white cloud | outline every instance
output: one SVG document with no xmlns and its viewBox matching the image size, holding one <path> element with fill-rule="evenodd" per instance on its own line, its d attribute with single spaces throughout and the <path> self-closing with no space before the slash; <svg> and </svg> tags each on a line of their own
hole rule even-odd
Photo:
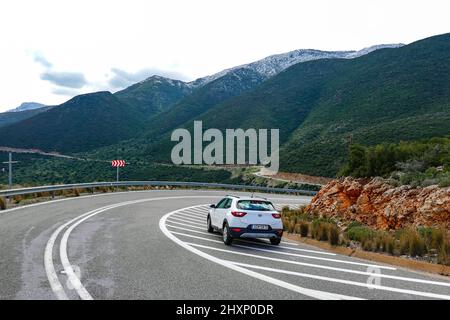
<svg viewBox="0 0 450 320">
<path fill-rule="evenodd" d="M 313 48 L 327 50 L 341 50 L 358 49 L 380 43 L 406 43 L 437 34 L 450 32 L 450 4 L 449 0 L 373 1 L 349 0 L 316 0 L 312 1 L 288 0 L 125 0 L 67 0 L 63 1 L 45 0 L 17 0 L 0 2 L 0 89 L 0 110 L 10 109 L 25 101 L 35 101 L 47 104 L 61 103 L 71 96 L 55 94 L 55 85 L 40 78 L 41 73 L 49 69 L 56 72 L 73 72 L 82 74 L 87 82 L 78 92 L 83 93 L 95 90 L 114 90 L 121 80 L 125 86 L 130 81 L 111 72 L 112 67 L 127 72 L 134 79 L 155 72 L 178 74 L 186 80 L 191 80 L 226 68 L 256 60 L 272 54 L 303 48 Z M 26 52 L 42 52 L 41 56 L 35 55 L 30 57 Z"/>
</svg>

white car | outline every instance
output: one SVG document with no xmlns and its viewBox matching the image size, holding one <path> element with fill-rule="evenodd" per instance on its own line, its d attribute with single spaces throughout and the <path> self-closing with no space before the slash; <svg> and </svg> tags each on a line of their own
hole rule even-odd
<svg viewBox="0 0 450 320">
<path fill-rule="evenodd" d="M 207 230 L 211 233 L 215 231 L 222 232 L 223 238 L 223 242 L 227 245 L 231 245 L 234 238 L 269 238 L 272 245 L 279 245 L 283 232 L 283 225 L 281 215 L 269 200 L 262 198 L 227 196 L 216 205 L 212 204 L 207 219 Z"/>
</svg>

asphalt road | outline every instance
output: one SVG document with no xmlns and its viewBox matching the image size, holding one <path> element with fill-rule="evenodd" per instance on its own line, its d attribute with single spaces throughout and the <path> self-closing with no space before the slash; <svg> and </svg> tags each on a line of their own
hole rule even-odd
<svg viewBox="0 0 450 320">
<path fill-rule="evenodd" d="M 207 234 L 205 224 L 208 203 L 216 203 L 227 191 L 204 191 L 172 190 L 105 194 L 60 200 L 0 212 L 0 299 L 450 299 L 450 282 L 448 278 L 405 270 L 396 267 L 333 254 L 313 247 L 286 241 L 279 246 L 271 246 L 268 241 L 235 241 L 232 247 L 224 246 L 219 234 Z M 267 195 L 279 206 L 286 205 L 297 206 L 309 202 L 311 198 L 277 195 Z"/>
</svg>

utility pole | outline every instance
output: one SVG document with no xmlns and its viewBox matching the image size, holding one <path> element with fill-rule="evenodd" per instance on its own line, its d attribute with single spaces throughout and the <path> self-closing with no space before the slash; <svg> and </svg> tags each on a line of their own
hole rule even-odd
<svg viewBox="0 0 450 320">
<path fill-rule="evenodd" d="M 9 161 L 5 162 L 2 163 L 4 164 L 8 164 L 9 168 L 9 178 L 8 176 L 9 189 L 12 189 L 12 165 L 16 163 L 18 163 L 18 161 L 12 161 L 12 154 L 10 151 L 9 156 Z"/>
</svg>

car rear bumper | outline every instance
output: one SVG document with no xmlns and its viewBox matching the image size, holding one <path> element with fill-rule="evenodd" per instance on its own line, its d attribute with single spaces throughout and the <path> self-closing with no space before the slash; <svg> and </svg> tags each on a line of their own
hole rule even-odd
<svg viewBox="0 0 450 320">
<path fill-rule="evenodd" d="M 255 230 L 248 228 L 230 228 L 230 233 L 231 237 L 236 238 L 281 238 L 283 234 L 283 230 L 282 229 L 260 230 Z"/>
</svg>

